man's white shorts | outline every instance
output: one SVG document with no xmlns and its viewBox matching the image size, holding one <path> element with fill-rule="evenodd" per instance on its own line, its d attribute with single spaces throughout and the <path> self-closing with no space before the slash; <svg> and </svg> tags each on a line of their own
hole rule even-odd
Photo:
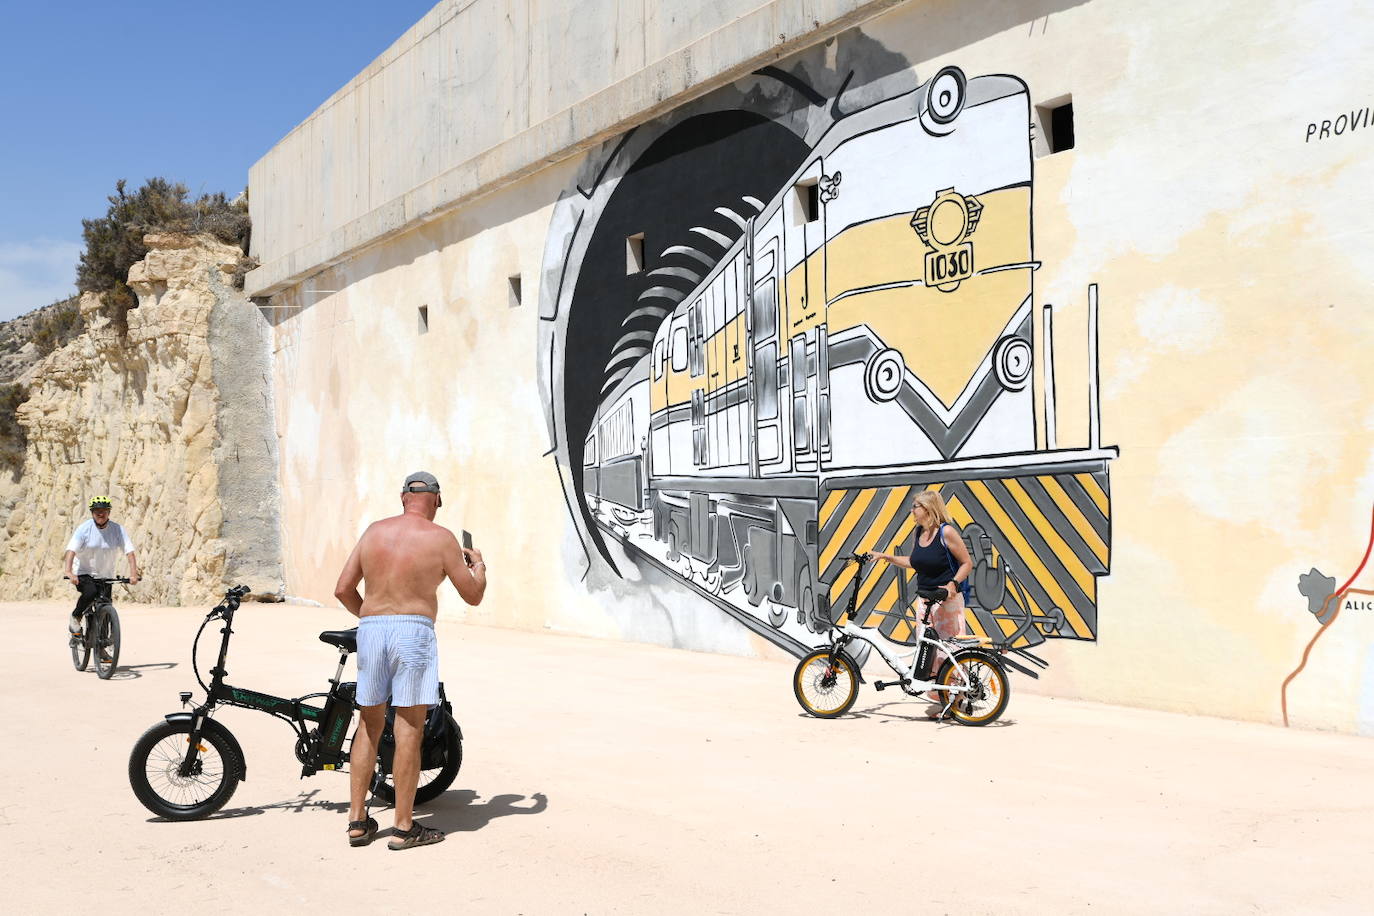
<svg viewBox="0 0 1374 916">
<path fill-rule="evenodd" d="M 397 707 L 424 705 L 435 706 L 439 703 L 437 643 L 432 619 L 422 615 L 375 614 L 361 617 L 357 634 L 358 681 L 356 699 L 358 706 L 372 706 L 388 702 Z"/>
</svg>

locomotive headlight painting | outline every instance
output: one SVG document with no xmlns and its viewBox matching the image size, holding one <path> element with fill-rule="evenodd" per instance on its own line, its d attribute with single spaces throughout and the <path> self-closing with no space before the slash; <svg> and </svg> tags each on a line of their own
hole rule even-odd
<svg viewBox="0 0 1374 916">
<path fill-rule="evenodd" d="M 1051 428 L 1036 432 L 1054 393 L 1036 390 L 1034 364 L 1050 359 L 1051 336 L 1035 337 L 1032 323 L 1045 319 L 1035 303 L 1032 210 L 1031 108 L 1026 84 L 1006 74 L 967 77 L 958 67 L 944 67 L 918 87 L 847 113 L 808 139 L 804 160 L 773 195 L 710 202 L 734 234 L 700 227 L 693 238 L 664 241 L 659 271 L 665 283 L 616 308 L 640 316 L 582 434 L 580 467 L 565 469 L 565 489 L 581 501 L 599 536 L 618 540 L 632 558 L 665 568 L 697 597 L 775 643 L 796 652 L 824 641 L 831 613 L 857 587 L 861 615 L 896 639 L 883 612 L 911 599 L 909 573 L 878 563 L 857 583 L 845 558 L 861 550 L 910 551 L 914 530 L 907 508 L 922 488 L 941 491 L 963 533 L 975 564 L 968 620 L 974 633 L 1032 645 L 1048 638 L 1096 639 L 1098 578 L 1108 573 L 1111 547 L 1109 465 L 1117 450 L 1099 445 L 1096 421 L 1086 447 L 1057 448 Z M 587 371 L 565 361 L 562 372 Z"/>
</svg>

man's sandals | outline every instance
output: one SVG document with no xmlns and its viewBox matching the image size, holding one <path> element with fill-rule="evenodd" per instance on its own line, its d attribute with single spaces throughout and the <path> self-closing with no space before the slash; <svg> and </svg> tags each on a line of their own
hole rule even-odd
<svg viewBox="0 0 1374 916">
<path fill-rule="evenodd" d="M 416 821 L 409 830 L 394 830 L 393 837 L 387 844 L 387 848 L 394 851 L 442 842 L 445 838 L 445 832 L 426 827 Z"/>
<path fill-rule="evenodd" d="M 372 842 L 379 828 L 377 821 L 368 816 L 365 820 L 353 821 L 348 823 L 347 830 L 349 834 L 349 846 L 356 847 L 366 846 Z M 354 830 L 360 830 L 364 832 L 359 836 L 351 835 Z"/>
</svg>

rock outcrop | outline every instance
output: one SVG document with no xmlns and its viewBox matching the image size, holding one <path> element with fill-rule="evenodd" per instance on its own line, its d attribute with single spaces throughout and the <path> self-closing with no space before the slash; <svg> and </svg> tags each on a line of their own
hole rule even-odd
<svg viewBox="0 0 1374 916">
<path fill-rule="evenodd" d="M 138 307 L 128 312 L 126 334 L 96 295 L 84 294 L 80 306 L 86 332 L 39 363 L 22 376 L 31 394 L 17 414 L 29 437 L 24 466 L 0 539 L 0 599 L 67 596 L 72 588 L 60 580 L 62 553 L 75 526 L 88 517 L 85 504 L 91 494 L 108 493 L 114 500 L 113 518 L 131 531 L 145 578 L 131 597 L 141 601 L 177 604 L 204 603 L 221 593 L 227 581 L 248 584 L 259 594 L 282 594 L 275 432 L 270 391 L 270 335 L 261 314 L 228 280 L 240 261 L 240 250 L 205 236 L 149 235 L 147 257 L 130 269 L 128 283 L 140 298 Z"/>
</svg>

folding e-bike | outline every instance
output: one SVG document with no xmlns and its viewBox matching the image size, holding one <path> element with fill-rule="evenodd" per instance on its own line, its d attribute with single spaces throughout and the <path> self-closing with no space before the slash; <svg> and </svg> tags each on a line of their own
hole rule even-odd
<svg viewBox="0 0 1374 916">
<path fill-rule="evenodd" d="M 225 664 L 234 615 L 249 588 L 241 586 L 226 591 L 224 601 L 213 609 L 199 628 L 192 649 L 192 667 L 206 695 L 205 702 L 191 710 L 169 714 L 137 740 L 129 760 L 129 779 L 135 795 L 151 812 L 173 821 L 205 818 L 221 808 L 246 776 L 245 754 L 232 733 L 212 716 L 219 704 L 262 711 L 288 722 L 296 733 L 295 754 L 302 765 L 301 778 L 323 770 L 344 771 L 351 751 L 343 745 L 354 715 L 356 683 L 341 681 L 348 655 L 356 651 L 356 629 L 321 632 L 320 640 L 339 649 L 339 662 L 328 691 L 288 699 L 227 685 Z M 424 803 L 441 795 L 454 781 L 462 762 L 462 734 L 440 683 L 440 704 L 427 713 L 422 743 L 420 780 L 415 802 Z M 388 709 L 386 727 L 379 741 L 376 769 L 370 786 L 374 796 L 386 803 L 394 802 L 394 787 L 390 781 L 394 748 L 394 709 Z M 220 618 L 224 623 L 217 665 L 210 670 L 211 682 L 206 686 L 196 665 L 196 648 L 206 625 Z M 179 694 L 184 707 L 189 705 L 192 695 L 189 691 Z M 322 707 L 305 702 L 323 698 Z"/>
<path fill-rule="evenodd" d="M 918 616 L 909 605 L 894 611 L 875 611 L 881 616 L 894 617 L 906 625 L 911 638 L 899 641 L 913 650 L 904 658 L 889 652 L 884 644 L 890 640 L 875 639 L 856 618 L 857 597 L 865 566 L 872 560 L 864 553 L 848 559 L 859 566 L 847 605 L 837 602 L 832 613 L 829 645 L 815 649 L 800 660 L 793 677 L 794 694 L 804 710 L 815 717 L 832 718 L 845 714 L 854 704 L 862 677 L 849 646 L 857 640 L 869 644 L 898 676 L 897 680 L 873 683 L 877 691 L 895 685 L 911 697 L 925 693 L 941 704 L 940 717 L 949 717 L 962 724 L 979 727 L 997 720 L 1004 712 L 1011 696 L 1007 667 L 1038 677 L 1034 672 L 1003 657 L 1007 651 L 1014 651 L 1042 668 L 1048 663 L 1023 649 L 1012 649 L 1009 642 L 988 643 L 975 639 L 942 639 L 930 623 L 931 611 L 948 597 L 943 589 L 917 589 L 917 598 L 924 603 L 924 612 Z M 932 676 L 932 663 L 941 663 Z"/>
</svg>

